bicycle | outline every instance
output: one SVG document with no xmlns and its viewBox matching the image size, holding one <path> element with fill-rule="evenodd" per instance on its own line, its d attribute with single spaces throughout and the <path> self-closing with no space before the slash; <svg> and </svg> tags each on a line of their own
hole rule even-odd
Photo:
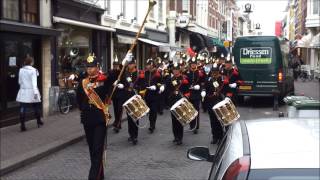
<svg viewBox="0 0 320 180">
<path fill-rule="evenodd" d="M 61 90 L 59 93 L 58 101 L 58 105 L 60 113 L 65 114 L 69 113 L 72 108 L 72 107 L 76 105 L 76 90 L 77 84 L 74 82 L 72 82 L 72 87 L 70 88 L 67 84 L 67 78 L 63 78 L 63 81 L 65 85 L 65 87 L 61 88 Z"/>
</svg>

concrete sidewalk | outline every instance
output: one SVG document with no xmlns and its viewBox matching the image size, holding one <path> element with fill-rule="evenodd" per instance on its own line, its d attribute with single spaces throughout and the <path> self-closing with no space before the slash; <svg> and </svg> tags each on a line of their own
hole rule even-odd
<svg viewBox="0 0 320 180">
<path fill-rule="evenodd" d="M 37 127 L 36 120 L 33 120 L 26 122 L 27 131 L 23 132 L 20 132 L 20 124 L 15 125 L 3 128 L 0 129 L 0 156 L 1 160 L 0 169 L 0 176 L 26 165 L 57 151 L 61 150 L 67 146 L 77 142 L 84 138 L 84 133 L 82 124 L 80 122 L 80 114 L 78 110 L 73 110 L 73 111 L 65 115 L 58 113 L 43 120 L 45 124 L 39 128 Z M 111 105 L 110 110 L 113 117 L 113 109 Z"/>
</svg>

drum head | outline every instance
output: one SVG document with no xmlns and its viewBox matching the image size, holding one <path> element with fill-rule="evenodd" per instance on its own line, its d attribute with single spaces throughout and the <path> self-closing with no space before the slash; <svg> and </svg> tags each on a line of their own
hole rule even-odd
<svg viewBox="0 0 320 180">
<path fill-rule="evenodd" d="M 182 101 L 183 102 L 187 99 L 184 98 L 182 98 L 176 102 L 170 109 L 171 112 L 173 110 L 177 108 L 175 107 L 178 107 L 181 103 L 182 105 Z"/>
<path fill-rule="evenodd" d="M 135 95 L 133 96 L 126 101 L 123 105 L 124 106 L 125 106 L 129 103 L 134 99 L 137 99 L 142 97 L 138 95 Z"/>
</svg>

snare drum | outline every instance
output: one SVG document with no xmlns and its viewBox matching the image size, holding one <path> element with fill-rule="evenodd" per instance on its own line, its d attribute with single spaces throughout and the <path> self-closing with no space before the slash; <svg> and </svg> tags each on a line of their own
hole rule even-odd
<svg viewBox="0 0 320 180">
<path fill-rule="evenodd" d="M 215 113 L 219 121 L 225 126 L 232 124 L 234 121 L 238 120 L 240 116 L 235 106 L 231 100 L 230 98 L 225 98 L 224 100 L 215 105 L 212 109 Z"/>
<path fill-rule="evenodd" d="M 182 98 L 174 104 L 170 109 L 171 112 L 177 119 L 182 125 L 183 126 L 187 125 L 188 124 L 197 117 L 198 113 L 198 112 L 189 101 L 185 98 Z"/>
<path fill-rule="evenodd" d="M 123 104 L 123 106 L 130 117 L 135 121 L 139 120 L 140 119 L 149 113 L 150 109 L 146 104 L 142 97 L 139 95 L 135 95 L 132 97 Z"/>
</svg>

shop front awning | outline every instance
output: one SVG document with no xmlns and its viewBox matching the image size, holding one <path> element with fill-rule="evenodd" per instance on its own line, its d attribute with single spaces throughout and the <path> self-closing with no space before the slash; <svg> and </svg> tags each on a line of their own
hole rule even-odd
<svg viewBox="0 0 320 180">
<path fill-rule="evenodd" d="M 73 25 L 78 26 L 89 28 L 105 31 L 115 32 L 116 30 L 113 28 L 108 27 L 94 24 L 83 22 L 78 21 L 65 18 L 53 16 L 53 22 L 56 23 L 61 23 Z"/>
<path fill-rule="evenodd" d="M 224 45 L 222 41 L 218 38 L 215 38 L 207 37 L 207 42 L 209 47 L 217 46 L 220 47 L 224 47 Z"/>
<path fill-rule="evenodd" d="M 59 36 L 61 33 L 61 31 L 55 29 L 49 28 L 44 27 L 36 25 L 22 23 L 10 21 L 2 20 L 0 20 L 1 31 L 14 32 L 31 34 L 49 36 Z"/>
<path fill-rule="evenodd" d="M 160 47 L 169 47 L 171 46 L 167 43 L 160 42 L 151 40 L 149 39 L 143 38 L 139 38 L 138 40 L 145 43 Z"/>
<path fill-rule="evenodd" d="M 117 35 L 118 43 L 125 44 L 133 44 L 135 39 L 134 37 L 123 35 Z"/>
</svg>

